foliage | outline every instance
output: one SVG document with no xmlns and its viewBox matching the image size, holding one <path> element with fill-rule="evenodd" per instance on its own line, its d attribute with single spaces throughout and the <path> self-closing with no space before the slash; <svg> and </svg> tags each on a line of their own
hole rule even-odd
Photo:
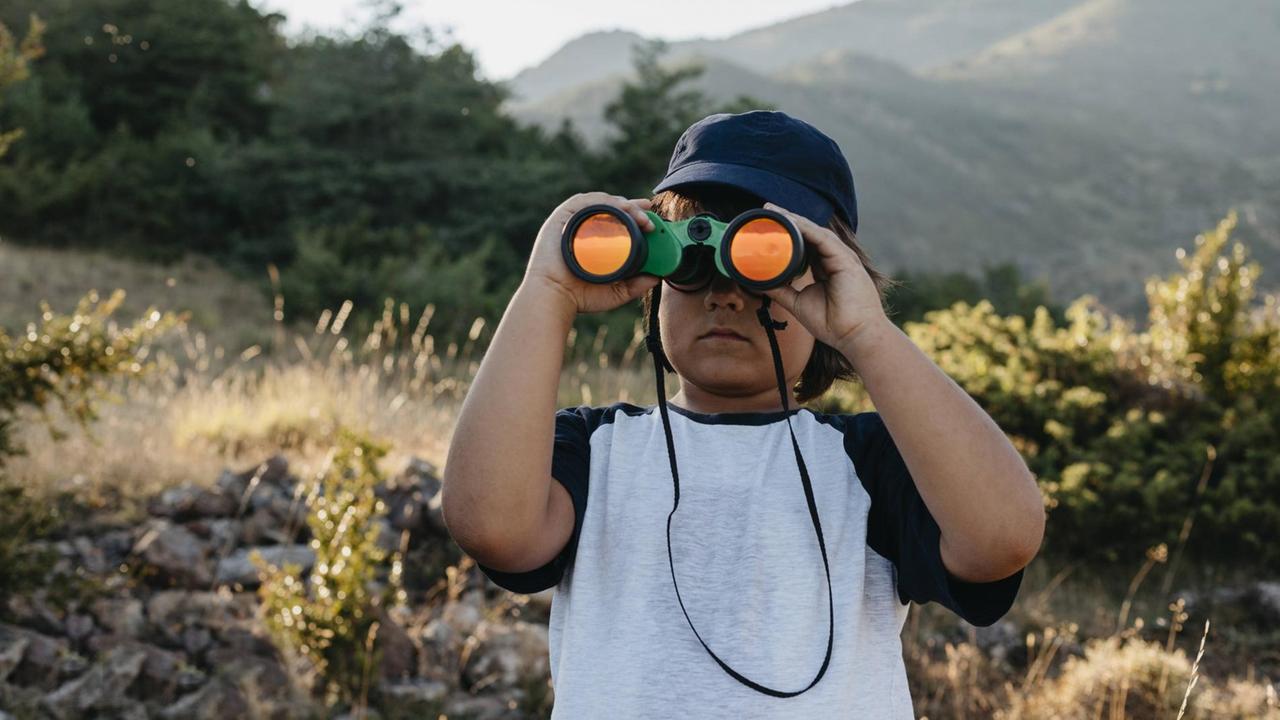
<svg viewBox="0 0 1280 720">
<path fill-rule="evenodd" d="M 938 273 L 914 272 L 905 270 L 895 274 L 894 279 L 902 283 L 891 287 L 886 300 L 892 311 L 892 320 L 899 325 L 923 320 L 928 311 L 946 308 L 959 301 L 975 304 L 983 299 L 990 300 L 996 313 L 1020 315 L 1031 321 L 1038 306 L 1046 306 L 1055 320 L 1060 323 L 1065 321 L 1064 310 L 1051 302 L 1048 288 L 1043 280 L 1024 284 L 1018 267 L 1012 263 L 1002 263 L 995 265 L 985 265 L 980 279 L 963 272 Z"/>
<path fill-rule="evenodd" d="M 661 178 L 676 138 L 693 121 L 712 112 L 736 112 L 765 104 L 743 96 L 721 107 L 687 85 L 703 68 L 664 69 L 657 61 L 666 44 L 657 41 L 636 52 L 634 80 L 623 85 L 605 113 L 615 136 L 598 151 L 589 150 L 569 123 L 552 132 L 518 123 L 500 109 L 510 90 L 480 77 L 469 51 L 426 30 L 391 31 L 400 9 L 390 3 L 365 27 L 341 34 L 311 35 L 285 43 L 278 15 L 264 14 L 245 2 L 213 0 L 14 0 L 0 9 L 0 21 L 37 8 L 48 17 L 48 55 L 0 109 L 0 127 L 26 126 L 28 136 L 0 166 L 0 231 L 16 240 L 47 245 L 96 246 L 167 262 L 193 251 L 210 257 L 265 285 L 264 265 L 279 266 L 290 318 L 312 318 L 349 300 L 354 303 L 353 330 L 372 322 L 386 296 L 409 303 L 414 314 L 433 303 L 437 310 L 433 333 L 442 344 L 460 339 L 478 315 L 493 325 L 523 272 L 534 239 L 549 210 L 574 193 L 595 190 L 639 196 Z M 634 308 L 583 319 L 585 335 L 610 325 L 605 352 L 620 353 L 630 339 Z"/>
<path fill-rule="evenodd" d="M 1280 324 L 1275 297 L 1253 302 L 1259 267 L 1248 260 L 1243 244 L 1229 242 L 1237 219 L 1233 211 L 1213 230 L 1197 236 L 1193 253 L 1178 252 L 1182 271 L 1145 284 L 1150 308 L 1147 330 L 1139 332 L 1126 320 L 1103 311 L 1089 295 L 1068 306 L 1064 325 L 1054 322 L 1045 308 L 1037 307 L 1033 320 L 997 314 L 989 301 L 955 303 L 951 308 L 926 313 L 924 322 L 906 324 L 907 334 L 976 400 L 1009 435 L 1039 479 L 1049 508 L 1048 549 L 1064 555 L 1111 559 L 1136 556 L 1145 548 L 1164 542 L 1173 547 L 1185 522 L 1193 521 L 1195 536 L 1188 552 L 1275 567 L 1280 551 L 1272 541 L 1280 516 Z"/>
<path fill-rule="evenodd" d="M 67 416 L 84 426 L 98 417 L 95 403 L 107 379 L 137 376 L 152 369 L 155 363 L 145 362 L 151 341 L 174 326 L 181 318 L 152 309 L 130 327 L 120 331 L 109 318 L 123 300 L 124 290 L 118 290 L 102 303 L 95 291 L 83 297 L 71 315 L 56 314 L 42 301 L 41 324 L 29 323 L 24 333 L 13 339 L 0 327 L 0 607 L 8 595 L 20 593 L 34 586 L 50 566 L 47 553 L 30 542 L 46 535 L 57 523 L 57 512 L 31 499 L 26 489 L 14 484 L 3 471 L 6 457 L 25 453 L 14 438 L 20 408 L 27 407 L 46 413 L 47 406 L 57 402 Z M 55 438 L 65 435 L 50 423 L 49 429 Z"/>
<path fill-rule="evenodd" d="M 13 35 L 4 23 L 0 21 L 0 92 L 28 78 L 29 74 L 29 63 L 45 52 L 40 40 L 44 30 L 44 24 L 35 14 L 30 15 L 28 35 L 16 47 Z M 22 136 L 24 130 L 18 129 L 6 131 L 0 128 L 0 158 L 5 155 L 10 145 Z"/>
<path fill-rule="evenodd" d="M 591 166 L 593 187 L 611 188 L 610 192 L 630 197 L 647 197 L 658 179 L 664 176 L 672 149 L 685 129 L 708 114 L 719 112 L 735 113 L 758 109 L 776 109 L 765 101 L 741 95 L 728 103 L 713 109 L 713 103 L 702 91 L 682 87 L 704 73 L 705 66 L 693 64 L 665 70 L 658 62 L 669 46 L 664 40 L 655 39 L 636 44 L 633 50 L 634 82 L 625 83 L 615 98 L 604 108 L 604 119 L 612 128 L 612 134 Z"/>
<path fill-rule="evenodd" d="M 381 649 L 377 641 L 380 614 L 391 604 L 404 602 L 399 552 L 394 555 L 387 581 L 379 582 L 379 571 L 388 554 L 377 543 L 385 507 L 373 490 L 385 481 L 376 465 L 389 448 L 344 428 L 340 430 L 336 447 L 327 466 L 313 478 L 306 490 L 307 523 L 316 560 L 306 581 L 299 580 L 300 568 L 291 564 L 279 569 L 266 563 L 255 553 L 252 559 L 264 579 L 259 591 L 267 622 L 278 643 L 307 657 L 321 675 L 327 702 L 364 703 L 376 674 Z"/>
</svg>

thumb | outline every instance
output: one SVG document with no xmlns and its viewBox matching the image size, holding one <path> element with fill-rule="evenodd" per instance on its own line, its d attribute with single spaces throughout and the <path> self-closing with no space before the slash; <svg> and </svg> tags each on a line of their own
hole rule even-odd
<svg viewBox="0 0 1280 720">
<path fill-rule="evenodd" d="M 626 281 L 627 292 L 629 299 L 636 299 L 655 286 L 660 282 L 662 278 L 658 276 L 647 274 L 640 274 Z"/>
<path fill-rule="evenodd" d="M 789 312 L 794 314 L 794 307 L 799 291 L 788 285 L 781 286 L 763 291 L 773 302 L 779 305 Z"/>
</svg>

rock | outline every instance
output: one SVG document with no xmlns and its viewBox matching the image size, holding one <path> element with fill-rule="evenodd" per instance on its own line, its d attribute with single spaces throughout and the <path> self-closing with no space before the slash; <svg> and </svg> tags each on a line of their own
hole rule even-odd
<svg viewBox="0 0 1280 720">
<path fill-rule="evenodd" d="M 1003 618 L 988 626 L 974 628 L 974 634 L 975 644 L 992 659 L 998 662 L 1008 662 L 1016 660 L 1015 654 L 1025 658 L 1025 639 L 1022 632 L 1018 626 L 1007 618 Z"/>
<path fill-rule="evenodd" d="M 70 541 L 76 552 L 79 564 L 89 573 L 97 575 L 106 573 L 112 566 L 108 561 L 106 552 L 95 544 L 91 538 L 84 536 L 79 536 Z"/>
<path fill-rule="evenodd" d="M 249 628 L 229 628 L 219 633 L 218 640 L 222 645 L 244 655 L 257 655 L 269 657 L 275 657 L 276 649 L 269 639 L 256 634 Z"/>
<path fill-rule="evenodd" d="M 252 511 L 240 525 L 238 533 L 239 544 L 253 546 L 265 543 L 287 544 L 294 543 L 301 535 L 306 523 L 301 518 L 302 509 L 296 522 L 289 523 L 287 519 L 277 516 L 270 508 L 262 507 Z"/>
<path fill-rule="evenodd" d="M 1255 591 L 1260 605 L 1267 608 L 1275 617 L 1280 617 L 1280 581 L 1262 581 L 1255 584 Z"/>
<path fill-rule="evenodd" d="M 287 545 L 264 546 L 253 548 L 242 548 L 218 563 L 215 575 L 215 582 L 220 585 L 238 584 L 246 588 L 257 587 L 260 583 L 258 571 L 249 557 L 252 552 L 258 552 L 264 561 L 281 568 L 289 564 L 299 565 L 303 573 L 309 572 L 315 561 L 315 552 L 309 546 L 301 544 Z"/>
<path fill-rule="evenodd" d="M 181 697 L 201 687 L 207 681 L 207 676 L 197 668 L 188 665 L 184 665 L 179 669 L 177 674 L 174 679 L 175 690 Z"/>
<path fill-rule="evenodd" d="M 416 673 L 418 649 L 411 637 L 406 633 L 402 626 L 389 616 L 385 611 L 380 611 L 378 620 L 379 624 L 376 641 L 381 653 L 379 669 L 381 677 L 391 679 L 408 677 Z"/>
<path fill-rule="evenodd" d="M 440 668 L 456 674 L 464 639 L 451 625 L 442 618 L 433 618 L 423 629 L 419 637 L 423 647 L 423 664 L 428 668 Z"/>
<path fill-rule="evenodd" d="M 247 508 L 261 488 L 292 488 L 297 481 L 288 474 L 288 461 L 283 455 L 277 454 L 255 466 L 239 473 L 228 470 L 223 471 L 216 483 L 220 492 L 235 502 L 236 509 Z"/>
<path fill-rule="evenodd" d="M 120 635 L 102 635 L 94 638 L 91 642 L 92 649 L 101 656 L 108 657 L 113 653 L 125 649 L 143 653 L 144 659 L 137 681 L 137 688 L 141 697 L 166 702 L 171 701 L 176 694 L 177 679 L 180 671 L 186 664 L 186 657 L 182 652 L 168 650 Z"/>
<path fill-rule="evenodd" d="M 259 477 L 259 483 L 279 485 L 290 484 L 289 465 L 287 458 L 283 454 L 277 453 L 257 465 L 241 473 L 239 477 L 247 483 L 255 476 Z"/>
<path fill-rule="evenodd" d="M 13 670 L 17 668 L 23 659 L 23 655 L 30 641 L 26 638 L 18 636 L 7 640 L 0 641 L 0 683 L 4 682 Z"/>
<path fill-rule="evenodd" d="M 1280 581 L 1258 581 L 1235 587 L 1217 587 L 1201 592 L 1184 590 L 1174 594 L 1186 600 L 1186 609 L 1192 618 L 1212 617 L 1214 622 L 1241 630 L 1254 629 L 1265 631 L 1280 625 Z"/>
<path fill-rule="evenodd" d="M 65 613 L 47 602 L 45 588 L 40 588 L 30 595 L 15 595 L 9 598 L 8 603 L 9 615 L 21 626 L 51 635 L 61 635 L 65 633 L 64 617 Z"/>
<path fill-rule="evenodd" d="M 74 642 L 79 643 L 85 640 L 92 634 L 96 627 L 92 617 L 84 613 L 73 613 L 67 616 L 65 624 L 65 635 Z"/>
<path fill-rule="evenodd" d="M 400 549 L 401 533 L 405 530 L 398 530 L 385 518 L 378 518 L 376 522 L 379 530 L 376 542 L 379 548 L 389 554 L 396 552 Z"/>
<path fill-rule="evenodd" d="M 146 623 L 143 613 L 143 606 L 140 600 L 130 597 L 122 598 L 99 598 L 93 602 L 91 609 L 99 624 L 111 633 L 131 637 L 138 637 L 145 631 Z"/>
<path fill-rule="evenodd" d="M 519 688 L 523 680 L 530 675 L 543 676 L 549 673 L 548 644 L 548 629 L 544 625 L 520 621 L 512 623 L 496 623 L 483 619 L 476 628 L 475 635 L 477 646 L 471 653 L 463 670 L 463 676 L 469 686 L 487 687 L 491 684 L 504 689 Z"/>
<path fill-rule="evenodd" d="M 89 661 L 83 656 L 74 652 L 67 652 L 60 657 L 57 664 L 57 673 L 59 682 L 64 682 L 70 679 L 78 677 L 84 673 L 90 666 Z"/>
<path fill-rule="evenodd" d="M 223 554 L 231 552 L 237 544 L 241 530 L 239 521 L 229 518 L 205 518 L 192 521 L 186 524 L 187 528 L 199 537 L 210 542 L 212 553 Z"/>
<path fill-rule="evenodd" d="M 117 647 L 80 677 L 67 683 L 45 696 L 41 702 L 42 707 L 51 715 L 59 720 L 83 716 L 92 710 L 99 711 L 116 709 L 132 703 L 124 698 L 125 691 L 138 675 L 147 655 L 139 649 L 126 647 Z"/>
<path fill-rule="evenodd" d="M 168 488 L 150 499 L 147 507 L 149 514 L 181 521 L 201 517 L 217 517 L 231 515 L 236 509 L 236 501 L 223 492 L 208 489 L 189 484 Z"/>
<path fill-rule="evenodd" d="M 208 628 L 217 633 L 226 629 L 250 626 L 258 603 L 252 593 L 235 594 L 224 588 L 213 592 L 198 592 L 179 590 L 160 591 L 152 594 L 147 604 L 148 620 L 156 633 L 170 646 L 179 647 L 182 643 L 182 633 L 189 626 L 196 625 Z"/>
<path fill-rule="evenodd" d="M 240 475 L 230 470 L 223 470 L 216 482 L 216 485 L 220 492 L 226 495 L 236 502 L 237 510 L 238 511 L 242 502 L 242 496 L 246 489 L 247 485 Z"/>
<path fill-rule="evenodd" d="M 281 663 L 277 659 L 258 656 L 245 656 L 229 648 L 218 648 L 207 653 L 207 660 L 211 667 L 216 668 L 218 673 L 239 687 L 252 686 L 256 689 L 255 697 L 282 700 L 289 696 L 290 677 Z"/>
<path fill-rule="evenodd" d="M 191 657 L 197 657 L 212 644 L 212 636 L 209 630 L 203 627 L 191 625 L 183 629 L 181 636 L 182 647 Z"/>
<path fill-rule="evenodd" d="M 59 664 L 61 659 L 68 650 L 68 641 L 62 638 L 53 638 L 34 631 L 0 623 L 0 648 L 16 643 L 19 639 L 26 640 L 25 649 L 17 666 L 9 671 L 9 680 L 20 685 L 34 685 L 45 691 L 55 687 L 59 679 Z"/>
<path fill-rule="evenodd" d="M 446 536 L 440 501 L 442 483 L 438 469 L 428 461 L 414 457 L 409 462 L 405 469 L 391 481 L 375 490 L 387 507 L 387 518 L 395 530 L 407 530 L 413 533 L 432 531 Z"/>
<path fill-rule="evenodd" d="M 518 712 L 518 707 L 512 707 L 512 701 L 505 701 L 498 697 L 455 694 L 446 700 L 443 714 L 449 717 L 462 716 L 478 720 L 513 720 L 524 717 L 522 713 Z"/>
<path fill-rule="evenodd" d="M 426 718 L 439 717 L 443 708 L 443 703 L 450 690 L 449 686 L 444 682 L 420 679 L 381 684 L 379 692 L 383 700 L 383 706 L 392 707 L 406 715 L 414 715 Z"/>
<path fill-rule="evenodd" d="M 165 578 L 187 585 L 207 585 L 211 580 L 207 560 L 210 548 L 184 527 L 163 519 L 151 519 L 145 526 L 140 538 L 134 546 L 133 553 L 138 556 L 149 566 L 159 571 Z"/>
<path fill-rule="evenodd" d="M 126 561 L 133 546 L 133 538 L 132 529 L 118 529 L 101 534 L 94 541 L 95 547 L 103 553 L 105 562 L 108 569 L 117 568 Z"/>
<path fill-rule="evenodd" d="M 240 690 L 223 678 L 214 678 L 197 691 L 187 695 L 160 711 L 158 717 L 164 720 L 221 720 L 225 718 L 248 717 L 250 708 Z"/>
<path fill-rule="evenodd" d="M 472 634 L 483 617 L 482 602 L 473 595 L 465 594 L 456 601 L 447 602 L 442 610 L 441 617 L 455 632 L 464 637 Z"/>
</svg>

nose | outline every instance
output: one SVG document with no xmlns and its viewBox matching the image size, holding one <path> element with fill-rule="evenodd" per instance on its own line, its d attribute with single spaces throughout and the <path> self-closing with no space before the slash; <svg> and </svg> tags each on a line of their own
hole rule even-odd
<svg viewBox="0 0 1280 720">
<path fill-rule="evenodd" d="M 744 310 L 746 300 L 743 289 L 733 280 L 715 273 L 709 285 L 704 298 L 704 304 L 708 310 L 712 310 L 719 306 L 725 306 L 730 307 L 736 311 Z"/>
</svg>

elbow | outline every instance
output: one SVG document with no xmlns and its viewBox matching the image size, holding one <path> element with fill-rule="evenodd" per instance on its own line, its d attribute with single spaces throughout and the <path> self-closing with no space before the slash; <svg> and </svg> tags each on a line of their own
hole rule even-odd
<svg viewBox="0 0 1280 720">
<path fill-rule="evenodd" d="M 1006 577 L 1027 566 L 1038 555 L 1043 543 L 1047 518 L 1043 500 L 1034 477 L 1028 471 L 1028 485 L 1033 492 L 1026 493 L 1026 498 L 1007 524 L 997 540 L 998 549 L 994 554 L 996 562 L 1004 573 L 1001 577 Z"/>
<path fill-rule="evenodd" d="M 1044 504 L 1033 477 L 1030 481 L 1034 493 L 1021 493 L 1022 500 L 1013 505 L 1002 508 L 998 517 L 989 517 L 981 523 L 982 531 L 973 527 L 967 537 L 956 535 L 949 541 L 947 534 L 943 532 L 940 543 L 945 565 L 955 577 L 970 582 L 989 582 L 1009 577 L 1029 564 L 1039 552 L 1043 542 L 1046 523 Z"/>
</svg>

